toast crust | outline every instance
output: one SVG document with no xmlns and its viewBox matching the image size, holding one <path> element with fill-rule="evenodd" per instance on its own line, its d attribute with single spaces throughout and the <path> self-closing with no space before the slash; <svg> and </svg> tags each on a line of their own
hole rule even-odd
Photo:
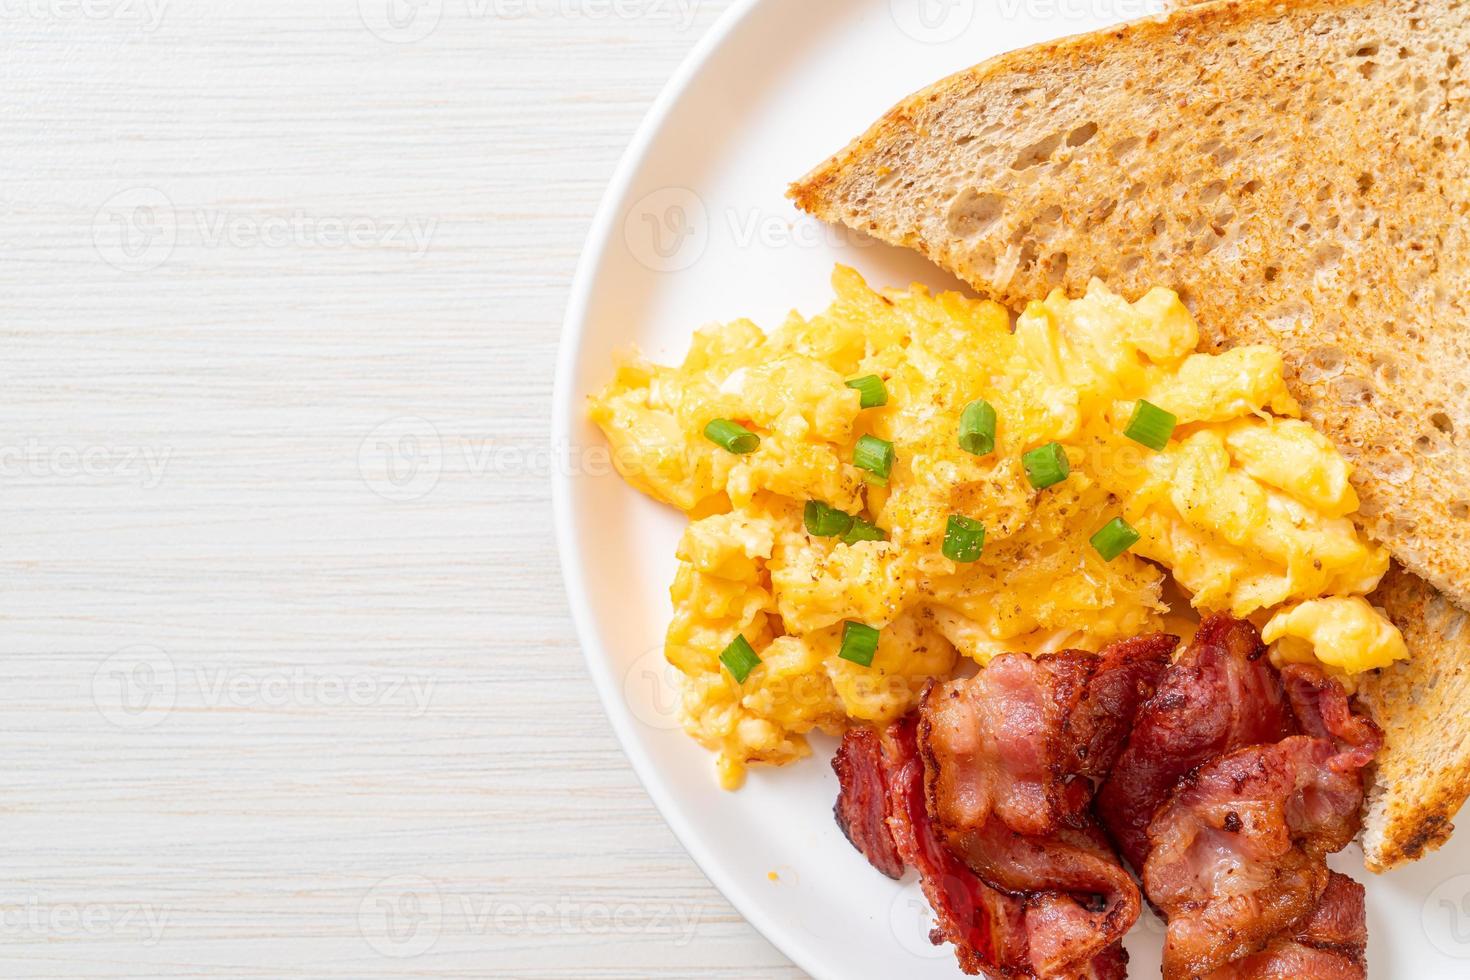
<svg viewBox="0 0 1470 980">
<path fill-rule="evenodd" d="M 1404 634 L 1412 655 L 1409 660 L 1374 674 L 1361 684 L 1358 698 L 1377 721 L 1385 737 L 1369 799 L 1370 819 L 1365 829 L 1364 848 L 1367 867 L 1378 874 L 1417 859 L 1446 843 L 1454 829 L 1453 819 L 1470 794 L 1470 730 L 1463 722 L 1470 695 L 1470 616 L 1421 579 L 1395 565 L 1373 598 L 1384 606 Z"/>
</svg>

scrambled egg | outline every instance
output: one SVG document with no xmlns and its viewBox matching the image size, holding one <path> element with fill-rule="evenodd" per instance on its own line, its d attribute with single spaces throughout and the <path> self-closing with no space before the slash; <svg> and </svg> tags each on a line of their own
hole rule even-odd
<svg viewBox="0 0 1470 980">
<path fill-rule="evenodd" d="M 1197 324 L 1175 294 L 1158 288 L 1131 304 L 1096 282 L 1080 300 L 1057 294 L 1029 306 L 1012 329 L 1008 313 L 993 303 L 923 290 L 874 292 L 851 269 L 834 273 L 835 304 L 813 320 L 795 315 L 769 336 L 748 320 L 702 329 L 681 367 L 657 366 L 631 354 L 591 405 L 591 417 L 609 437 L 618 469 L 631 484 L 691 516 L 679 552 L 666 654 L 684 677 L 683 714 L 689 734 L 718 753 L 721 782 L 736 788 L 748 763 L 786 764 L 807 754 L 806 732 L 840 733 L 851 718 L 883 723 L 909 711 L 930 679 L 951 677 L 961 657 L 983 664 L 1000 652 L 1092 648 L 1166 624 L 1166 571 L 1202 611 L 1227 611 L 1265 625 L 1279 660 L 1317 660 L 1343 679 L 1407 656 L 1397 630 L 1364 599 L 1388 568 L 1387 552 L 1365 540 L 1349 518 L 1358 506 L 1346 460 L 1304 421 L 1284 384 L 1280 353 L 1263 346 L 1199 355 Z M 807 533 L 802 507 L 814 500 L 876 524 L 887 540 L 846 542 Z M 973 456 L 957 442 L 962 410 L 979 397 L 993 404 L 998 420 L 994 452 Z M 1173 437 L 1157 452 L 1123 434 L 1140 398 L 1177 416 Z M 1022 465 L 1022 453 L 1054 441 L 1064 446 L 1071 474 L 1056 486 L 1034 490 Z M 984 523 L 986 537 L 980 560 L 961 564 L 944 557 L 942 545 L 951 514 Z M 897 455 L 885 485 L 853 464 L 855 444 L 864 435 L 891 441 Z M 851 620 L 882 630 L 877 653 L 866 668 L 839 657 L 843 625 Z M 756 451 L 737 456 L 703 436 L 714 419 L 736 420 L 761 437 Z M 1088 541 L 1115 517 L 1127 521 L 1141 536 L 1131 550 L 1107 562 Z M 742 683 L 721 664 L 720 654 L 742 635 L 761 659 Z M 848 380 L 872 374 L 884 380 L 887 405 L 864 410 Z"/>
</svg>

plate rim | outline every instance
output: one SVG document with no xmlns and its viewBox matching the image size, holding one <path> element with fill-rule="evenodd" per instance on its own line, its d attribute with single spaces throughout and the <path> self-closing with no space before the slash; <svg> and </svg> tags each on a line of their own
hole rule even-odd
<svg viewBox="0 0 1470 980">
<path fill-rule="evenodd" d="M 553 470 L 551 491 L 557 555 L 574 629 L 584 662 L 620 748 L 666 825 L 702 873 L 761 936 L 808 975 L 826 979 L 833 976 L 809 947 L 767 913 L 756 895 L 725 872 L 723 863 L 703 843 L 663 785 L 663 778 L 634 734 L 634 719 L 609 668 L 611 662 L 593 619 L 584 578 L 575 559 L 576 542 L 572 530 L 572 473 Z M 735 0 L 695 44 L 661 88 L 622 155 L 601 198 L 578 259 L 563 320 L 552 393 L 551 438 L 553 447 L 571 445 L 576 363 L 588 319 L 594 274 L 615 235 L 618 214 L 654 141 L 692 81 L 747 16 L 768 0 Z"/>
</svg>

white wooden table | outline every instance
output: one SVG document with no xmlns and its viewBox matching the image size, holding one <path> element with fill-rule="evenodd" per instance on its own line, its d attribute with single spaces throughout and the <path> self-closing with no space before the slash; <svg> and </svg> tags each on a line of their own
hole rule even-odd
<svg viewBox="0 0 1470 980">
<path fill-rule="evenodd" d="M 800 976 L 729 908 L 685 855 L 634 780 L 585 679 L 552 548 L 546 441 L 553 361 L 566 290 L 586 227 L 615 161 L 663 80 L 728 0 L 0 0 L 0 369 L 5 407 L 0 427 L 3 586 L 0 590 L 0 976 L 547 977 Z"/>
</svg>

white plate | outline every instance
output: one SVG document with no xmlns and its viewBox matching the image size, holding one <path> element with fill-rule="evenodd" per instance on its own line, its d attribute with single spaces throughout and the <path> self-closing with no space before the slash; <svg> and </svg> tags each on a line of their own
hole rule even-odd
<svg viewBox="0 0 1470 980">
<path fill-rule="evenodd" d="M 914 89 L 1001 51 L 1138 15 L 1151 0 L 747 0 L 736 3 L 673 78 L 631 146 L 607 194 L 583 255 L 566 321 L 555 395 L 554 439 L 565 463 L 555 482 L 556 524 L 571 606 L 590 670 L 621 743 L 663 815 L 700 866 L 749 921 L 808 973 L 827 978 L 959 976 L 950 950 L 927 943 L 928 912 L 914 882 L 892 883 L 871 869 L 839 833 L 830 814 L 837 786 L 827 763 L 833 745 L 818 739 L 816 758 L 784 770 L 753 770 L 745 789 L 732 795 L 716 788 L 711 755 L 684 736 L 674 721 L 661 640 L 670 611 L 667 593 L 683 518 L 644 499 L 611 473 L 603 442 L 583 416 L 585 397 L 609 378 L 612 353 L 635 342 L 662 361 L 682 358 L 693 328 L 746 315 L 771 328 L 794 306 L 813 313 L 829 303 L 828 277 L 835 261 L 853 264 L 876 285 L 953 284 L 917 256 L 854 238 L 801 216 L 784 200 L 784 188 Z M 1470 977 L 1470 834 L 1469 829 L 1455 844 L 1414 868 L 1368 882 L 1373 977 Z M 1134 977 L 1157 976 L 1161 928 L 1150 920 L 1129 937 Z M 1366 880 L 1359 853 L 1353 848 L 1335 860 L 1338 867 Z"/>
</svg>

